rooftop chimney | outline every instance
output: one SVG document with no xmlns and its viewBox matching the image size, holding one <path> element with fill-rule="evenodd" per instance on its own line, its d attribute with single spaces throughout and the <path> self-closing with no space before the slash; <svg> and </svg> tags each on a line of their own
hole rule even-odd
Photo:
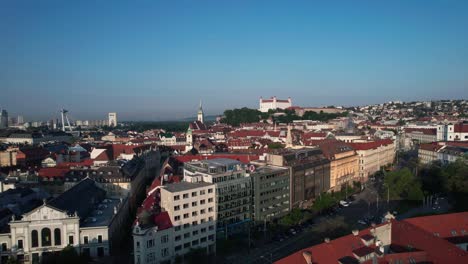
<svg viewBox="0 0 468 264">
<path fill-rule="evenodd" d="M 307 264 L 312 264 L 312 253 L 309 251 L 303 251 L 303 256 L 306 261 Z"/>
</svg>

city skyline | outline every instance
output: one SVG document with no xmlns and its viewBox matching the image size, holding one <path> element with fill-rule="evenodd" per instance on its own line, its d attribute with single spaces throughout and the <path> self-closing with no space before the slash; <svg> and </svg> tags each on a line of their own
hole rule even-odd
<svg viewBox="0 0 468 264">
<path fill-rule="evenodd" d="M 2 92 L 0 107 L 8 110 L 11 115 L 20 114 L 31 120 L 44 120 L 55 118 L 62 107 L 67 108 L 75 119 L 103 119 L 108 112 L 117 112 L 122 120 L 172 120 L 194 116 L 200 98 L 208 115 L 220 114 L 226 109 L 245 107 L 257 108 L 258 97 L 293 98 L 294 105 L 306 106 L 375 104 L 395 100 L 407 101 L 468 98 L 468 30 L 464 25 L 468 24 L 468 3 L 461 1 L 442 3 L 435 1 L 394 1 L 390 3 L 360 2 L 318 3 L 300 2 L 288 4 L 271 1 L 267 4 L 258 2 L 224 3 L 212 1 L 202 3 L 142 3 L 138 5 L 116 2 L 111 3 L 84 1 L 77 3 L 46 1 L 32 3 L 14 1 L 0 3 L 0 35 L 4 41 L 0 42 L 0 85 Z"/>
</svg>

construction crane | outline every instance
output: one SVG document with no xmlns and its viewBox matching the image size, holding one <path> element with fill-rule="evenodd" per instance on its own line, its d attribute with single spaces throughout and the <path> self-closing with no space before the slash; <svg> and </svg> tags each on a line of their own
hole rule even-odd
<svg viewBox="0 0 468 264">
<path fill-rule="evenodd" d="M 65 132 L 67 128 L 68 128 L 71 133 L 72 129 L 72 128 L 69 121 L 67 113 L 69 112 L 68 110 L 61 108 L 63 109 L 59 112 L 61 112 L 62 130 L 63 131 Z M 65 124 L 65 120 L 67 121 L 67 125 Z"/>
</svg>

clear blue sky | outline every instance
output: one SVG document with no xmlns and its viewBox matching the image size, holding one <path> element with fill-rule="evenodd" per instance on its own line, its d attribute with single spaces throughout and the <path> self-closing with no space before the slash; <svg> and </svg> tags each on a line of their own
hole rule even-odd
<svg viewBox="0 0 468 264">
<path fill-rule="evenodd" d="M 338 105 L 357 105 L 395 100 L 418 100 L 452 98 L 468 98 L 468 1 L 435 0 L 349 1 L 128 1 L 39 1 L 5 0 L 0 2 L 0 108 L 7 108 L 11 114 L 23 114 L 27 119 L 49 118 L 57 115 L 58 109 L 64 106 L 69 109 L 74 119 L 104 118 L 107 112 L 117 111 L 120 119 L 162 120 L 194 116 L 201 98 L 207 114 L 217 114 L 228 108 L 247 106 L 258 107 L 258 97 L 292 97 L 294 104 L 303 106 Z"/>
</svg>

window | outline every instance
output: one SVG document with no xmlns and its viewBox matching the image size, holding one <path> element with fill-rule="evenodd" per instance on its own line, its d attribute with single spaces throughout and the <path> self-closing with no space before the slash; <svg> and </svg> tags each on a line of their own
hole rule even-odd
<svg viewBox="0 0 468 264">
<path fill-rule="evenodd" d="M 152 248 L 155 244 L 155 243 L 154 239 L 151 239 L 147 241 L 147 248 Z"/>
<path fill-rule="evenodd" d="M 161 251 L 161 256 L 164 257 L 168 256 L 169 255 L 169 251 L 168 248 L 163 248 Z"/>
<path fill-rule="evenodd" d="M 175 241 L 177 241 L 181 240 L 181 236 L 179 235 L 175 237 Z"/>
<path fill-rule="evenodd" d="M 61 230 L 59 228 L 55 228 L 54 231 L 54 235 L 55 245 L 61 245 Z"/>
<path fill-rule="evenodd" d="M 192 192 L 192 197 L 196 197 L 197 196 L 197 192 Z"/>
<path fill-rule="evenodd" d="M 184 244 L 184 248 L 186 248 L 190 247 L 190 242 Z"/>
<path fill-rule="evenodd" d="M 205 209 L 201 209 L 203 210 L 200 210 L 200 214 L 205 214 L 206 210 Z"/>
<path fill-rule="evenodd" d="M 207 241 L 207 237 L 204 237 L 200 239 L 200 242 L 203 243 Z"/>
<path fill-rule="evenodd" d="M 189 238 L 190 237 L 190 233 L 185 233 L 184 236 L 184 238 Z"/>
<path fill-rule="evenodd" d="M 210 225 L 212 226 L 209 226 L 209 230 L 214 230 L 214 225 Z"/>
<path fill-rule="evenodd" d="M 214 235 L 209 235 L 208 238 L 209 240 L 213 241 L 214 239 Z"/>
<path fill-rule="evenodd" d="M 177 226 L 173 229 L 175 229 L 175 231 L 180 231 L 181 230 L 181 226 Z M 180 218 L 180 217 L 179 216 L 179 218 Z"/>
<path fill-rule="evenodd" d="M 189 216 L 189 214 L 187 213 L 183 215 L 184 219 L 188 218 Z"/>
<path fill-rule="evenodd" d="M 181 250 L 183 248 L 181 247 L 183 246 L 179 245 L 177 246 L 176 246 L 174 250 L 176 251 L 176 252 Z"/>
<path fill-rule="evenodd" d="M 191 227 L 190 226 L 190 224 L 186 223 L 185 225 L 184 223 L 184 227 L 183 225 L 184 229 Z"/>
<path fill-rule="evenodd" d="M 198 235 L 198 230 L 196 230 L 192 232 L 192 234 L 193 236 Z"/>
<path fill-rule="evenodd" d="M 192 216 L 197 216 L 197 211 L 193 211 L 195 212 L 192 212 Z"/>
<path fill-rule="evenodd" d="M 180 200 L 180 196 L 179 195 L 175 195 L 174 198 L 175 201 Z"/>
<path fill-rule="evenodd" d="M 69 236 L 68 239 L 68 243 L 69 245 L 73 245 L 74 243 L 74 237 L 73 236 Z"/>
<path fill-rule="evenodd" d="M 201 200 L 200 199 L 200 204 L 203 205 L 206 203 L 205 199 Z"/>
<path fill-rule="evenodd" d="M 7 244 L 6 243 L 2 243 L 1 247 L 2 251 L 7 251 Z"/>
<path fill-rule="evenodd" d="M 203 195 L 207 192 L 205 190 L 201 190 L 200 193 L 200 195 Z"/>
<path fill-rule="evenodd" d="M 195 201 L 196 202 L 192 202 L 192 206 L 197 206 L 197 202 Z"/>
<path fill-rule="evenodd" d="M 203 217 L 200 221 L 200 223 L 205 223 L 206 221 L 205 217 L 204 219 Z"/>
<path fill-rule="evenodd" d="M 208 210 L 209 212 L 213 212 L 214 211 L 213 207 L 209 207 Z"/>
<path fill-rule="evenodd" d="M 167 243 L 169 240 L 168 235 L 165 235 L 161 237 L 161 243 Z"/>
<path fill-rule="evenodd" d="M 213 193 L 213 189 L 211 187 L 209 190 L 208 188 L 208 193 Z"/>
<path fill-rule="evenodd" d="M 184 198 L 189 198 L 189 194 L 187 193 L 185 194 L 183 194 L 183 198 L 186 199 Z"/>
<path fill-rule="evenodd" d="M 201 231 L 201 233 L 205 233 L 206 232 L 206 228 L 202 228 Z"/>
<path fill-rule="evenodd" d="M 187 203 L 188 204 L 184 204 L 183 207 L 185 209 L 189 208 L 189 204 Z"/>
<path fill-rule="evenodd" d="M 209 221 L 213 221 L 215 219 L 213 217 L 209 217 Z"/>
<path fill-rule="evenodd" d="M 209 198 L 208 201 L 209 203 L 213 202 L 213 198 Z"/>
<path fill-rule="evenodd" d="M 192 224 L 194 226 L 196 226 L 198 224 L 197 221 L 193 221 Z"/>
<path fill-rule="evenodd" d="M 175 221 L 179 221 L 180 220 L 180 216 L 178 215 L 179 216 L 175 216 L 174 219 Z"/>
<path fill-rule="evenodd" d="M 140 242 L 138 241 L 136 241 L 136 248 L 139 249 L 140 247 Z"/>
<path fill-rule="evenodd" d="M 195 246 L 199 244 L 198 238 L 197 240 L 193 240 L 192 242 L 192 246 Z"/>
<path fill-rule="evenodd" d="M 180 210 L 180 206 L 178 205 L 176 206 L 174 206 L 174 211 L 176 211 Z"/>
<path fill-rule="evenodd" d="M 84 244 L 88 244 L 89 243 L 88 236 L 84 236 L 83 240 L 84 238 Z"/>
<path fill-rule="evenodd" d="M 98 247 L 97 249 L 97 253 L 98 257 L 103 257 L 104 255 L 104 248 L 102 247 Z"/>
<path fill-rule="evenodd" d="M 31 233 L 32 243 L 32 247 L 37 247 L 39 246 L 38 241 L 38 232 L 37 230 L 33 230 Z"/>
<path fill-rule="evenodd" d="M 98 243 L 102 243 L 102 235 L 98 235 Z"/>
<path fill-rule="evenodd" d="M 18 249 L 23 249 L 23 240 L 19 240 L 18 239 L 17 244 Z"/>
<path fill-rule="evenodd" d="M 48 228 L 43 228 L 41 231 L 41 240 L 42 244 L 41 245 L 42 247 L 46 246 L 50 246 L 52 245 L 51 240 L 51 230 Z"/>
</svg>

